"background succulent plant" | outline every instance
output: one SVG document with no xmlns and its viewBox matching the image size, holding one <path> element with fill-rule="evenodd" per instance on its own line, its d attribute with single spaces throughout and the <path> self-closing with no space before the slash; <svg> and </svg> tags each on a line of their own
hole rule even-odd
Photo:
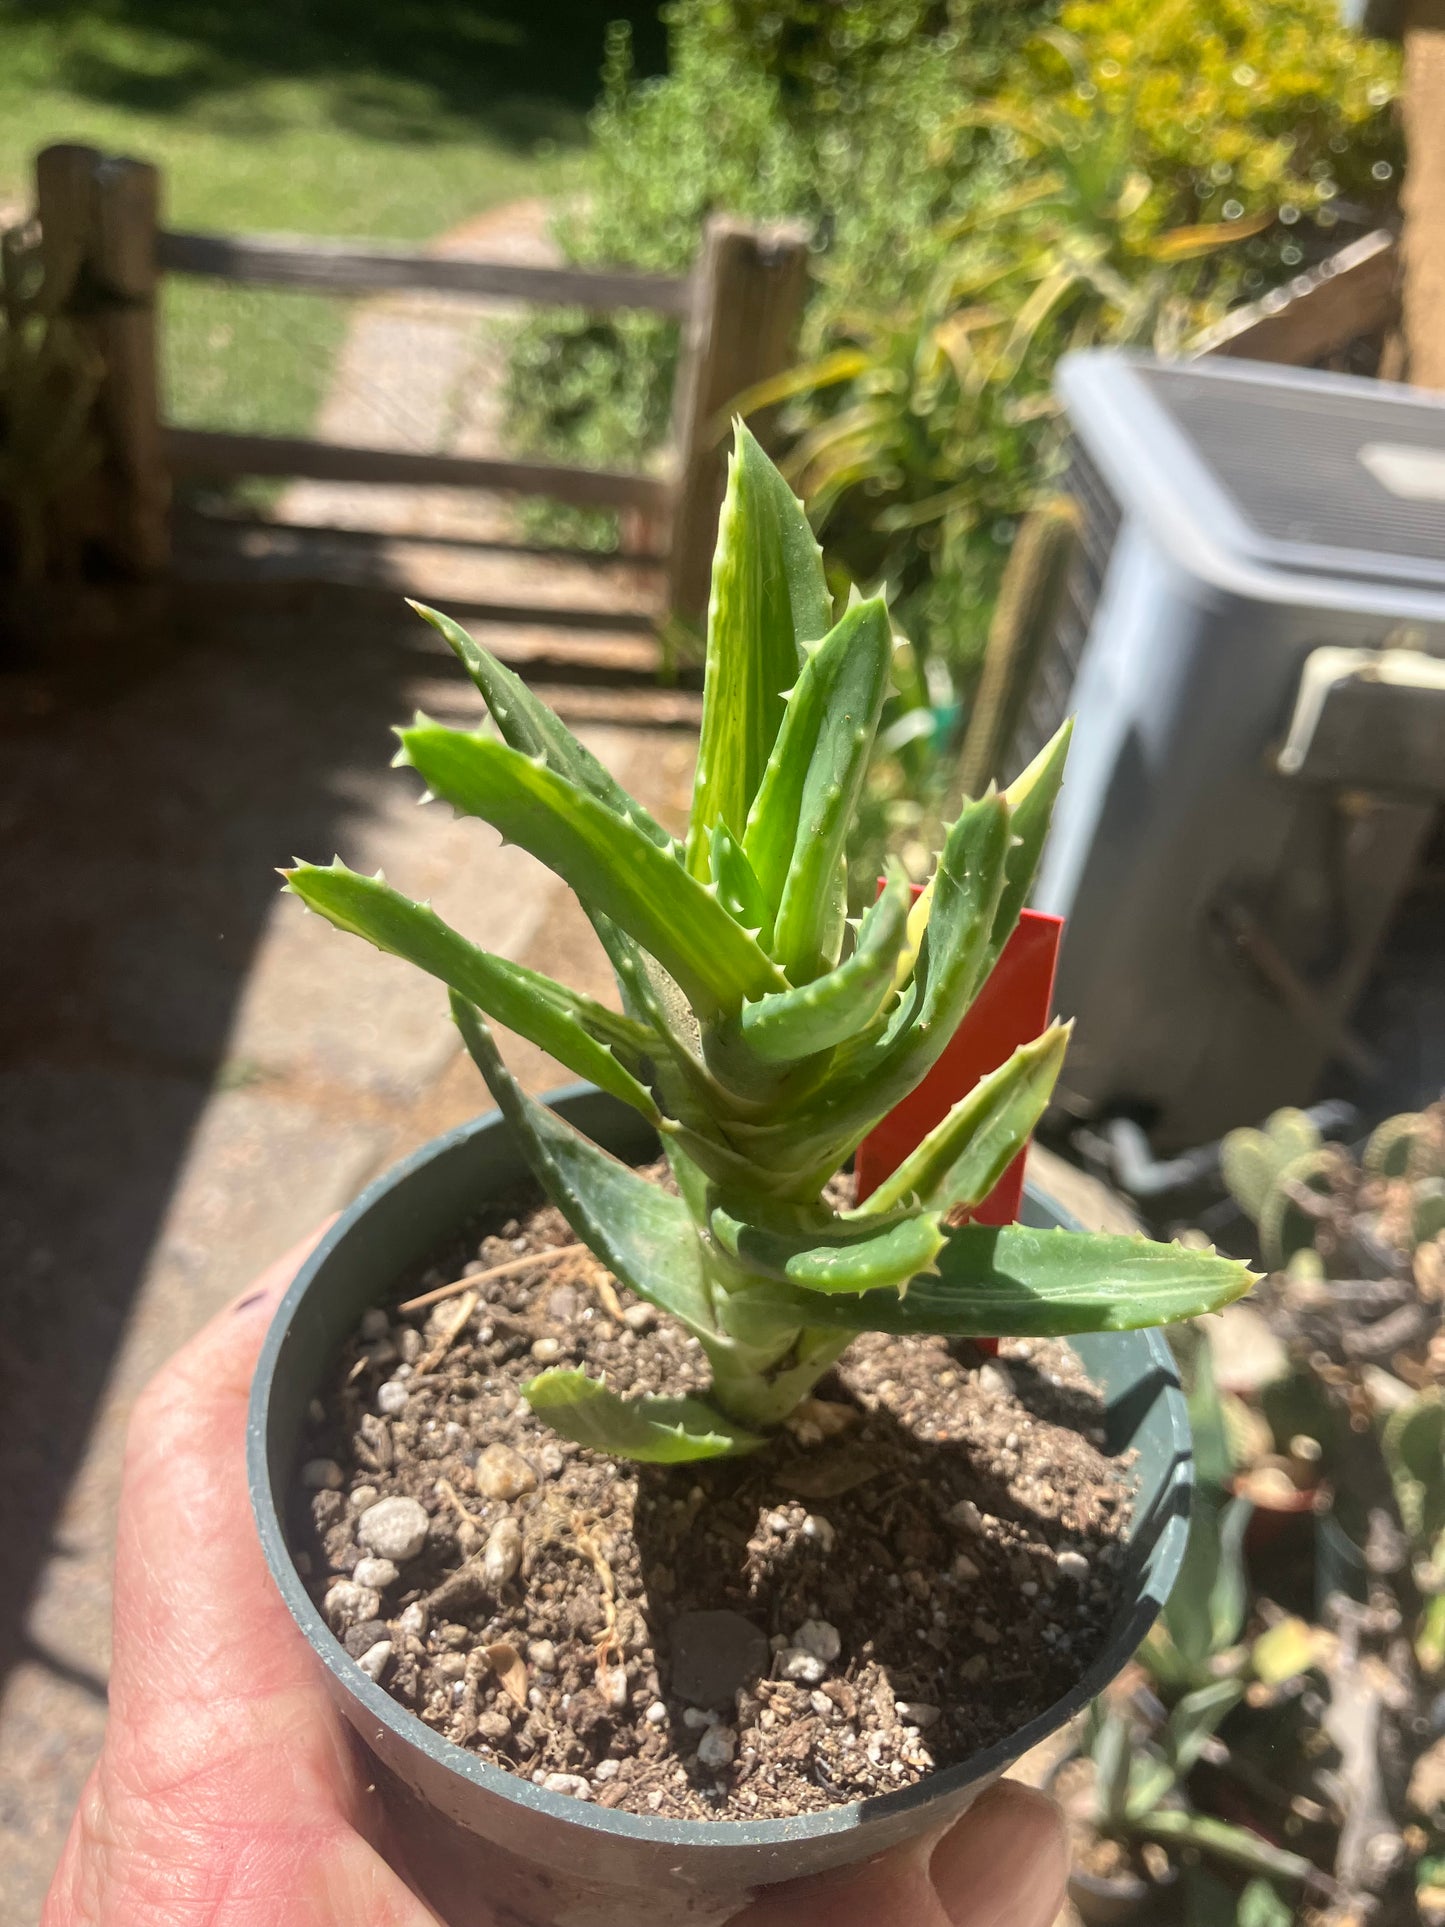
<svg viewBox="0 0 1445 1927">
<path fill-rule="evenodd" d="M 577 892 L 611 960 L 621 989 L 622 1013 L 470 944 L 427 908 L 337 863 L 288 870 L 288 886 L 317 912 L 445 981 L 461 1032 L 540 1182 L 602 1263 L 699 1339 L 713 1369 L 712 1399 L 621 1399 L 580 1371 L 544 1371 L 527 1389 L 533 1407 L 570 1438 L 636 1459 L 679 1460 L 755 1450 L 862 1330 L 971 1336 L 1134 1328 L 1193 1316 L 1236 1298 L 1251 1282 L 1245 1266 L 1215 1254 L 1131 1238 L 955 1222 L 986 1196 L 1025 1143 L 1050 1096 L 1068 1029 L 1054 1023 L 963 1098 L 890 1179 L 854 1207 L 838 1208 L 823 1192 L 867 1133 L 933 1066 L 999 956 L 1027 898 L 1063 772 L 1067 729 L 1010 788 L 963 804 L 918 902 L 896 869 L 854 930 L 846 921 L 846 843 L 889 681 L 893 636 L 882 600 L 857 600 L 834 621 L 818 548 L 801 505 L 754 440 L 740 428 L 714 560 L 702 729 L 687 837 L 674 840 L 515 677 L 448 618 L 423 609 L 479 686 L 498 733 L 456 731 L 421 717 L 400 732 L 400 755 L 432 792 L 534 853 Z M 621 1164 L 522 1092 L 498 1055 L 487 1018 L 515 1029 L 654 1123 L 678 1184 L 675 1197 Z"/>
</svg>

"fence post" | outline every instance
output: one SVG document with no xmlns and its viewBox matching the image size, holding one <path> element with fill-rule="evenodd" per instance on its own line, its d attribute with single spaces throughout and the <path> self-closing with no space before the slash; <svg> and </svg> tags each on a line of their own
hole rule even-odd
<svg viewBox="0 0 1445 1927">
<path fill-rule="evenodd" d="M 59 143 L 38 152 L 35 162 L 35 203 L 41 231 L 45 302 L 52 308 L 65 303 L 93 249 L 95 221 L 95 176 L 102 157 L 97 149 L 76 143 Z"/>
<path fill-rule="evenodd" d="M 105 369 L 100 404 L 116 498 L 115 557 L 129 573 L 143 576 L 164 569 L 170 558 L 169 513 L 170 481 L 161 428 L 155 308 L 158 279 L 159 171 L 148 163 L 122 158 L 102 160 L 96 175 L 96 272 L 104 304 L 97 318 L 96 335 Z"/>
<path fill-rule="evenodd" d="M 807 289 L 808 243 L 806 229 L 792 224 L 762 227 L 717 214 L 709 219 L 694 277 L 692 310 L 684 328 L 674 404 L 674 432 L 677 464 L 669 568 L 669 596 L 672 613 L 694 622 L 706 613 L 717 520 L 725 489 L 727 435 L 717 435 L 718 418 L 741 391 L 784 370 L 793 357 Z"/>
</svg>

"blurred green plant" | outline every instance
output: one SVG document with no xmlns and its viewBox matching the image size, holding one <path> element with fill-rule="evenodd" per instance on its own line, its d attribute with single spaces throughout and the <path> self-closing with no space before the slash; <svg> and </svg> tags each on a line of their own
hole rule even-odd
<svg viewBox="0 0 1445 1927">
<path fill-rule="evenodd" d="M 1249 1828 L 1191 1808 L 1186 1792 L 1186 1779 L 1237 1700 L 1231 1680 L 1203 1685 L 1179 1700 L 1159 1727 L 1146 1736 L 1126 1713 L 1096 1700 L 1085 1725 L 1085 1750 L 1094 1770 L 1094 1799 L 1089 1821 L 1099 1835 L 1132 1847 L 1150 1841 L 1174 1857 L 1196 1854 L 1265 1882 L 1277 1881 L 1296 1887 L 1310 1880 L 1316 1871 L 1309 1859 L 1277 1846 Z"/>
<path fill-rule="evenodd" d="M 1063 89 L 1062 104 L 1086 120 L 1096 100 L 1117 106 L 1130 103 L 1156 197 L 1160 225 L 1269 210 L 1283 214 L 1283 230 L 1272 243 L 1284 268 L 1293 266 L 1312 222 L 1328 233 L 1336 220 L 1338 199 L 1377 204 L 1396 181 L 1402 157 L 1401 133 L 1389 110 L 1398 86 L 1399 64 L 1396 49 L 1352 32 L 1331 0 L 1150 0 L 1065 0 L 1052 46 L 1035 42 L 1017 97 L 1025 103 L 1051 80 Z"/>
<path fill-rule="evenodd" d="M 1399 67 L 1394 51 L 1348 34 L 1327 0 L 1177 0 L 1160 13 L 1140 0 L 1075 0 L 1002 9 L 970 0 L 888 0 L 863 8 L 822 0 L 698 0 L 669 14 L 673 60 L 666 80 L 633 85 L 621 36 L 612 42 L 606 98 L 593 123 L 593 193 L 561 229 L 569 255 L 682 270 L 710 208 L 813 221 L 821 264 L 790 421 L 794 475 L 815 492 L 833 567 L 867 586 L 888 585 L 917 658 L 883 725 L 908 753 L 903 779 L 887 774 L 866 801 L 897 843 L 910 835 L 919 777 L 962 728 L 1011 540 L 1048 481 L 1054 446 L 1048 385 L 1059 352 L 1089 341 L 1135 341 L 1170 349 L 1230 304 L 1325 249 L 1340 207 L 1359 219 L 1394 193 L 1400 149 L 1389 111 Z M 644 460 L 665 434 L 677 335 L 667 323 L 544 316 L 521 330 L 511 370 L 511 427 L 519 442 L 566 459 Z M 615 530 L 592 517 L 589 539 L 611 540 Z"/>
<path fill-rule="evenodd" d="M 959 170 L 931 164 L 898 169 L 899 147 L 922 157 L 960 102 L 996 87 L 1007 56 L 1053 3 L 1002 10 L 967 0 L 842 8 L 821 0 L 794 0 L 774 11 L 748 0 L 706 0 L 669 8 L 670 72 L 663 79 L 636 81 L 626 28 L 615 28 L 609 40 L 602 98 L 591 119 L 590 191 L 557 224 L 566 257 L 679 273 L 691 266 L 707 214 L 717 209 L 756 219 L 799 218 L 811 224 L 821 250 L 852 263 L 860 287 L 876 278 L 898 290 L 919 271 L 934 222 L 962 203 Z M 644 461 L 666 435 L 677 348 L 677 326 L 659 318 L 553 311 L 521 323 L 514 338 L 507 393 L 509 434 L 519 447 L 562 459 L 616 463 Z M 615 541 L 615 517 L 565 513 L 546 507 L 533 514 L 538 528 L 594 543 Z"/>
<path fill-rule="evenodd" d="M 1213 261 L 1268 223 L 1271 215 L 1161 229 L 1152 180 L 1139 164 L 1133 110 L 1096 103 L 1085 121 L 1056 101 L 1027 108 L 996 105 L 958 115 L 934 137 L 932 152 L 946 171 L 955 164 L 959 141 L 986 129 L 1005 137 L 1020 166 L 932 229 L 925 252 L 937 265 L 922 288 L 886 307 L 857 297 L 849 264 L 821 269 L 825 298 L 821 354 L 740 398 L 743 412 L 790 400 L 795 437 L 785 466 L 808 499 L 830 554 L 856 581 L 887 584 L 919 662 L 922 687 L 939 686 L 938 663 L 955 700 L 972 696 L 1012 536 L 1049 479 L 1053 438 L 1052 371 L 1061 353 L 1099 343 L 1142 344 L 1170 354 L 1218 311 L 1222 279 Z"/>
</svg>

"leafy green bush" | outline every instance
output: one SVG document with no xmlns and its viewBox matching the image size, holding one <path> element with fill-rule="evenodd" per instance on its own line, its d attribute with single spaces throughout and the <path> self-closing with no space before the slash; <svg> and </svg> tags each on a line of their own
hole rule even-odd
<svg viewBox="0 0 1445 1927">
<path fill-rule="evenodd" d="M 1173 0 L 1067 0 L 1058 23 L 1070 40 L 1037 52 L 1017 84 L 1017 96 L 1027 101 L 1052 67 L 1053 82 L 1081 112 L 1093 89 L 1107 104 L 1130 105 L 1146 165 L 1164 207 L 1161 222 L 1229 218 L 1232 202 L 1244 213 L 1285 208 L 1331 225 L 1335 196 L 1375 202 L 1397 173 L 1401 155 L 1399 132 L 1389 111 L 1399 80 L 1395 50 L 1361 38 L 1344 27 L 1336 0 Z"/>
<path fill-rule="evenodd" d="M 878 277 L 899 290 L 924 270 L 919 252 L 933 226 L 959 199 L 962 164 L 930 162 L 928 144 L 981 82 L 967 76 L 1000 72 L 999 37 L 975 30 L 970 0 L 925 7 L 916 0 L 889 0 L 884 7 L 840 8 L 825 4 L 783 10 L 775 32 L 770 12 L 748 0 L 708 0 L 670 10 L 671 71 L 664 79 L 634 82 L 625 27 L 610 37 L 601 103 L 593 116 L 590 192 L 558 221 L 558 238 L 568 259 L 680 273 L 692 264 L 707 215 L 717 209 L 756 219 L 804 219 L 833 259 L 850 263 L 860 289 Z M 642 461 L 665 437 L 678 346 L 676 324 L 646 315 L 595 316 L 571 311 L 539 315 L 520 327 L 513 343 L 508 388 L 508 429 L 517 447 L 552 457 L 614 466 Z M 548 529 L 606 541 L 611 518 L 566 517 L 547 511 Z M 817 28 L 805 55 L 789 36 L 799 21 Z M 899 148 L 917 157 L 917 164 L 899 169 Z M 1016 14 L 1021 25 L 1039 13 L 1027 5 Z"/>
<path fill-rule="evenodd" d="M 1327 249 L 1341 209 L 1362 220 L 1395 191 L 1399 157 L 1391 112 L 1398 57 L 1345 31 L 1330 0 L 1066 0 L 1006 8 L 973 0 L 890 0 L 849 8 L 824 0 L 698 0 L 671 13 L 673 72 L 665 80 L 632 85 L 623 40 L 613 41 L 605 100 L 594 120 L 593 195 L 562 227 L 572 257 L 682 269 L 711 208 L 813 221 L 820 265 L 803 351 L 810 370 L 791 392 L 789 472 L 814 504 L 832 563 L 863 584 L 888 584 L 915 649 L 911 696 L 938 724 L 890 718 L 913 745 L 946 738 L 973 685 L 1013 531 L 1050 478 L 1052 367 L 1063 350 L 1105 340 L 1175 347 L 1195 328 Z M 520 335 L 512 365 L 511 423 L 520 443 L 555 456 L 609 463 L 643 460 L 665 435 L 676 331 L 654 320 L 574 316 L 536 321 Z"/>
<path fill-rule="evenodd" d="M 663 80 L 634 82 L 629 31 L 620 24 L 610 33 L 601 101 L 592 118 L 592 190 L 583 204 L 566 210 L 557 224 L 558 239 L 568 259 L 580 263 L 623 263 L 653 272 L 683 272 L 691 265 L 706 216 L 716 208 L 763 220 L 817 212 L 803 146 L 782 112 L 777 82 L 714 46 L 710 34 L 680 30 L 673 35 L 673 72 Z M 537 454 L 606 467 L 640 466 L 666 435 L 677 356 L 678 325 L 664 317 L 637 312 L 553 311 L 539 313 L 518 327 L 512 347 L 507 394 L 509 434 L 516 445 Z M 569 512 L 534 503 L 530 520 L 551 535 L 607 547 L 615 538 L 615 517 L 594 512 Z"/>
</svg>

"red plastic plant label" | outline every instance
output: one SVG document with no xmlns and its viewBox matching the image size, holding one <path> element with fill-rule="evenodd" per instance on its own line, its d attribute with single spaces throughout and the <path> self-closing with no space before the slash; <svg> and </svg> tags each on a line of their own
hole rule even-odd
<svg viewBox="0 0 1445 1927">
<path fill-rule="evenodd" d="M 904 1160 L 981 1077 L 1000 1067 L 1017 1047 L 1037 1036 L 1049 1022 L 1063 919 L 1054 915 L 1025 910 L 994 968 L 943 1054 L 922 1082 L 880 1122 L 860 1146 L 855 1160 L 861 1202 Z M 998 1225 L 1014 1221 L 1021 1204 L 1026 1154 L 1021 1153 L 986 1199 L 970 1215 L 975 1222 Z"/>
</svg>

